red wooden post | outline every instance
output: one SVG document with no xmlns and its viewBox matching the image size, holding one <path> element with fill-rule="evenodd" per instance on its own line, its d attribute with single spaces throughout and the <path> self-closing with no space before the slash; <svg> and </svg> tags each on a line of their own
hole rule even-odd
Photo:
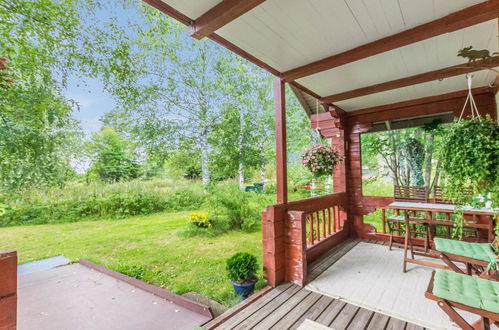
<svg viewBox="0 0 499 330">
<path fill-rule="evenodd" d="M 16 329 L 17 299 L 17 255 L 16 251 L 8 251 L 6 252 L 0 252 L 0 329 Z"/>
<path fill-rule="evenodd" d="M 276 76 L 274 84 L 275 119 L 276 139 L 276 177 L 277 203 L 287 203 L 287 166 L 286 143 L 286 134 L 285 101 L 285 82 Z"/>
</svg>

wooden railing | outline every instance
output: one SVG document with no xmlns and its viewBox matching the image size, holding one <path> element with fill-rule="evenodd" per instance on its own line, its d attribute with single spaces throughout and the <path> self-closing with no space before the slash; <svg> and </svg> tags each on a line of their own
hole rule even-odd
<svg viewBox="0 0 499 330">
<path fill-rule="evenodd" d="M 289 281 L 302 285 L 306 284 L 307 266 L 311 261 L 315 260 L 334 246 L 344 241 L 348 236 L 349 232 L 347 224 L 348 197 L 346 193 L 337 193 L 328 195 L 289 202 L 285 204 L 278 204 L 267 207 L 263 213 L 263 239 L 264 265 L 266 277 L 271 285 L 275 285 L 283 281 Z"/>
<path fill-rule="evenodd" d="M 342 229 L 342 221 L 340 221 L 340 205 L 335 205 L 321 210 L 319 210 L 306 214 L 306 226 L 307 248 L 310 248 L 319 243 L 327 239 L 333 234 L 338 231 Z"/>
</svg>

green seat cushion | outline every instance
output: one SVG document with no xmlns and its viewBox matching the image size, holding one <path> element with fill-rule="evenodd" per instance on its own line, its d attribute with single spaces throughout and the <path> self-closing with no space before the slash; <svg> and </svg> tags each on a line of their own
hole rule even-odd
<svg viewBox="0 0 499 330">
<path fill-rule="evenodd" d="M 488 243 L 473 243 L 449 239 L 441 238 L 434 238 L 435 247 L 438 251 L 466 257 L 480 260 L 488 262 L 495 262 L 496 258 L 496 254 L 493 250 L 492 245 Z"/>
<path fill-rule="evenodd" d="M 433 287 L 433 294 L 440 298 L 496 313 L 499 313 L 499 282 L 489 280 L 449 271 L 440 269 L 435 272 Z"/>
</svg>

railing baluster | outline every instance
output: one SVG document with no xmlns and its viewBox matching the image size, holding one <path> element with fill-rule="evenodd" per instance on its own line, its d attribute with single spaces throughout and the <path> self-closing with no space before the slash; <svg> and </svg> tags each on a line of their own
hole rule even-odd
<svg viewBox="0 0 499 330">
<path fill-rule="evenodd" d="M 326 209 L 322 210 L 322 237 L 325 238 L 326 238 L 326 210 L 324 210 Z"/>
<path fill-rule="evenodd" d="M 314 242 L 313 233 L 313 214 L 309 214 L 308 216 L 309 220 L 309 228 L 310 226 L 309 237 L 310 243 L 312 246 Z"/>
<path fill-rule="evenodd" d="M 318 210 L 316 213 L 315 211 L 316 219 L 316 238 L 319 242 L 320 240 L 320 218 Z"/>
<path fill-rule="evenodd" d="M 387 209 L 383 208 L 381 210 L 382 227 L 382 233 L 386 233 L 386 210 Z"/>
<path fill-rule="evenodd" d="M 327 208 L 328 218 L 328 235 L 331 235 L 331 208 Z"/>
</svg>

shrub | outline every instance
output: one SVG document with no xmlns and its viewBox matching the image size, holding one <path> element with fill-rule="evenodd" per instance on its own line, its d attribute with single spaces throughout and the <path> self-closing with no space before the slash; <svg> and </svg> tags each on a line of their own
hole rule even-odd
<svg viewBox="0 0 499 330">
<path fill-rule="evenodd" d="M 229 279 L 234 282 L 241 283 L 252 281 L 255 279 L 258 266 L 257 260 L 256 256 L 244 252 L 240 252 L 235 254 L 227 260 L 226 270 Z"/>
<path fill-rule="evenodd" d="M 269 197 L 265 195 L 251 192 L 242 192 L 236 184 L 225 184 L 225 185 L 212 187 L 209 192 L 204 208 L 210 210 L 214 216 L 215 220 L 215 225 L 225 230 L 234 229 L 241 229 L 249 231 L 257 228 L 261 218 L 260 212 L 267 203 Z"/>
<path fill-rule="evenodd" d="M 189 215 L 189 219 L 190 223 L 199 228 L 207 228 L 212 227 L 212 223 L 211 219 L 208 218 L 208 213 L 200 213 L 194 212 Z"/>
<path fill-rule="evenodd" d="M 198 209 L 204 202 L 205 196 L 201 189 L 190 186 L 182 188 L 176 188 L 179 184 L 178 182 L 144 181 L 135 181 L 124 183 L 108 184 L 94 183 L 89 185 L 77 184 L 61 189 L 35 190 L 21 192 L 17 194 L 0 197 L 0 204 L 4 205 L 4 212 L 0 212 L 0 226 L 27 224 L 35 224 L 73 222 L 85 219 L 114 218 L 122 218 L 137 215 L 143 215 L 165 211 L 174 211 Z"/>
</svg>

